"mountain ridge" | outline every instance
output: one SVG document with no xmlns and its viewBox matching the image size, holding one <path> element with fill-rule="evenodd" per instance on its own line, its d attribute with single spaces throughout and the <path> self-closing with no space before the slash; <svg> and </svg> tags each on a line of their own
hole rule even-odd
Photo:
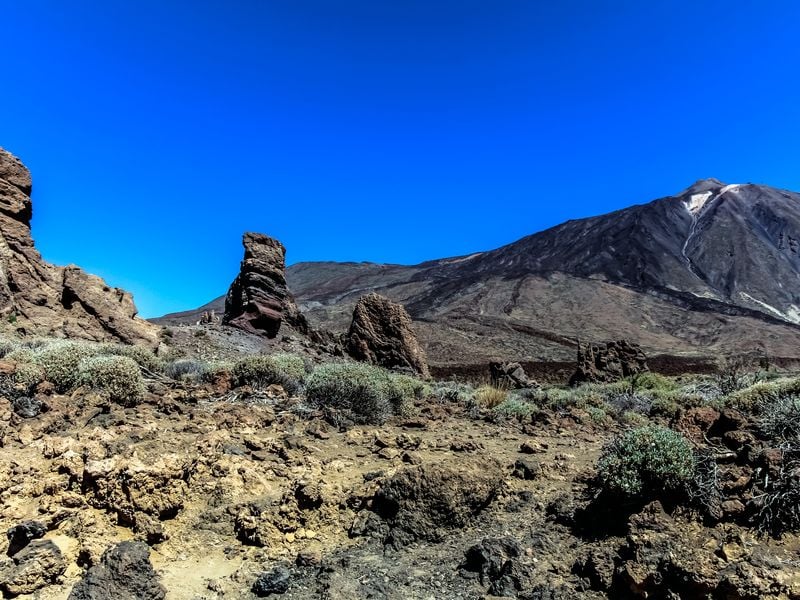
<svg viewBox="0 0 800 600">
<path fill-rule="evenodd" d="M 698 180 L 682 192 L 593 217 L 573 219 L 492 250 L 424 262 L 411 266 L 370 263 L 304 262 L 288 267 L 287 280 L 303 311 L 318 325 L 337 330 L 344 330 L 349 312 L 360 294 L 376 291 L 404 304 L 417 323 L 430 358 L 435 362 L 438 349 L 445 361 L 482 360 L 491 357 L 564 359 L 565 339 L 613 339 L 621 331 L 653 352 L 678 353 L 761 351 L 793 357 L 800 333 L 800 194 L 757 184 L 730 184 L 711 178 Z M 166 324 L 182 322 L 173 314 L 155 321 Z M 476 353 L 474 344 L 486 348 Z"/>
</svg>

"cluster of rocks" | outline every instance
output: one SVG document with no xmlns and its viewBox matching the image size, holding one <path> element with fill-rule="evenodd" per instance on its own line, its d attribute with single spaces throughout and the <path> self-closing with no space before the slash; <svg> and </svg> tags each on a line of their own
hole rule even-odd
<svg viewBox="0 0 800 600">
<path fill-rule="evenodd" d="M 269 338 L 275 338 L 284 323 L 321 346 L 331 346 L 335 337 L 328 332 L 313 330 L 299 308 L 287 285 L 285 275 L 285 248 L 278 240 L 259 233 L 244 233 L 243 240 L 245 252 L 239 273 L 230 287 L 226 297 L 223 323 Z M 370 293 L 360 298 L 355 307 L 350 327 L 341 340 L 341 345 L 351 358 L 391 369 L 402 370 L 429 377 L 427 359 L 414 331 L 411 318 L 403 306 L 375 293 Z M 330 353 L 340 353 L 331 348 Z"/>
<path fill-rule="evenodd" d="M 584 345 L 578 342 L 576 370 L 570 380 L 571 386 L 586 382 L 603 383 L 614 382 L 627 377 L 648 371 L 647 358 L 639 345 L 626 340 L 620 340 L 597 344 Z"/>
</svg>

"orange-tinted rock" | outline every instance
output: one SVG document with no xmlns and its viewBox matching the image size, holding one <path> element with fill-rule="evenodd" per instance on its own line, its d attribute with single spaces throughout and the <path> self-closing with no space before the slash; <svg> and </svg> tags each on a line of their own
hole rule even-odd
<svg viewBox="0 0 800 600">
<path fill-rule="evenodd" d="M 153 346 L 157 344 L 158 327 L 139 318 L 131 295 L 123 290 L 111 287 L 98 277 L 85 273 L 76 266 L 58 267 L 45 262 L 35 248 L 31 236 L 30 223 L 32 211 L 30 174 L 19 159 L 0 148 L 0 272 L 0 314 L 15 324 L 20 332 L 61 337 L 72 337 L 100 341 L 120 341 L 128 343 L 141 343 Z"/>
<path fill-rule="evenodd" d="M 271 339 L 277 335 L 283 322 L 287 323 L 302 333 L 307 333 L 309 328 L 305 318 L 300 312 L 287 286 L 285 276 L 285 249 L 281 242 L 264 234 L 247 232 L 243 235 L 243 243 L 245 252 L 239 273 L 231 285 L 227 294 L 225 304 L 224 323 L 250 332 L 265 335 Z"/>
<path fill-rule="evenodd" d="M 360 298 L 354 310 L 352 321 L 346 337 L 346 350 L 355 359 L 388 368 L 409 370 L 427 377 L 429 374 L 426 357 L 413 329 L 412 320 L 403 306 L 375 293 L 371 293 Z"/>
</svg>

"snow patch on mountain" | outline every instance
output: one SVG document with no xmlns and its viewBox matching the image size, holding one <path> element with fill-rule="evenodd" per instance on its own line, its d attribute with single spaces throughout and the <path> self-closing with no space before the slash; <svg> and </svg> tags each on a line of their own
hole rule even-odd
<svg viewBox="0 0 800 600">
<path fill-rule="evenodd" d="M 786 312 L 782 311 L 760 300 L 759 300 L 744 292 L 740 292 L 740 296 L 743 300 L 752 302 L 767 310 L 771 313 L 776 315 L 792 323 L 800 324 L 800 308 L 794 305 L 790 306 Z"/>
</svg>

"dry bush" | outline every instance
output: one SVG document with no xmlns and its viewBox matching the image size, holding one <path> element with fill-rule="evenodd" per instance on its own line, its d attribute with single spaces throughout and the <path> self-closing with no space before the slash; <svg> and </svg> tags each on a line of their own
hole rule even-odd
<svg viewBox="0 0 800 600">
<path fill-rule="evenodd" d="M 507 400 L 508 396 L 508 391 L 499 387 L 488 384 L 479 387 L 475 393 L 475 400 L 478 405 L 485 408 L 493 409 Z"/>
</svg>

